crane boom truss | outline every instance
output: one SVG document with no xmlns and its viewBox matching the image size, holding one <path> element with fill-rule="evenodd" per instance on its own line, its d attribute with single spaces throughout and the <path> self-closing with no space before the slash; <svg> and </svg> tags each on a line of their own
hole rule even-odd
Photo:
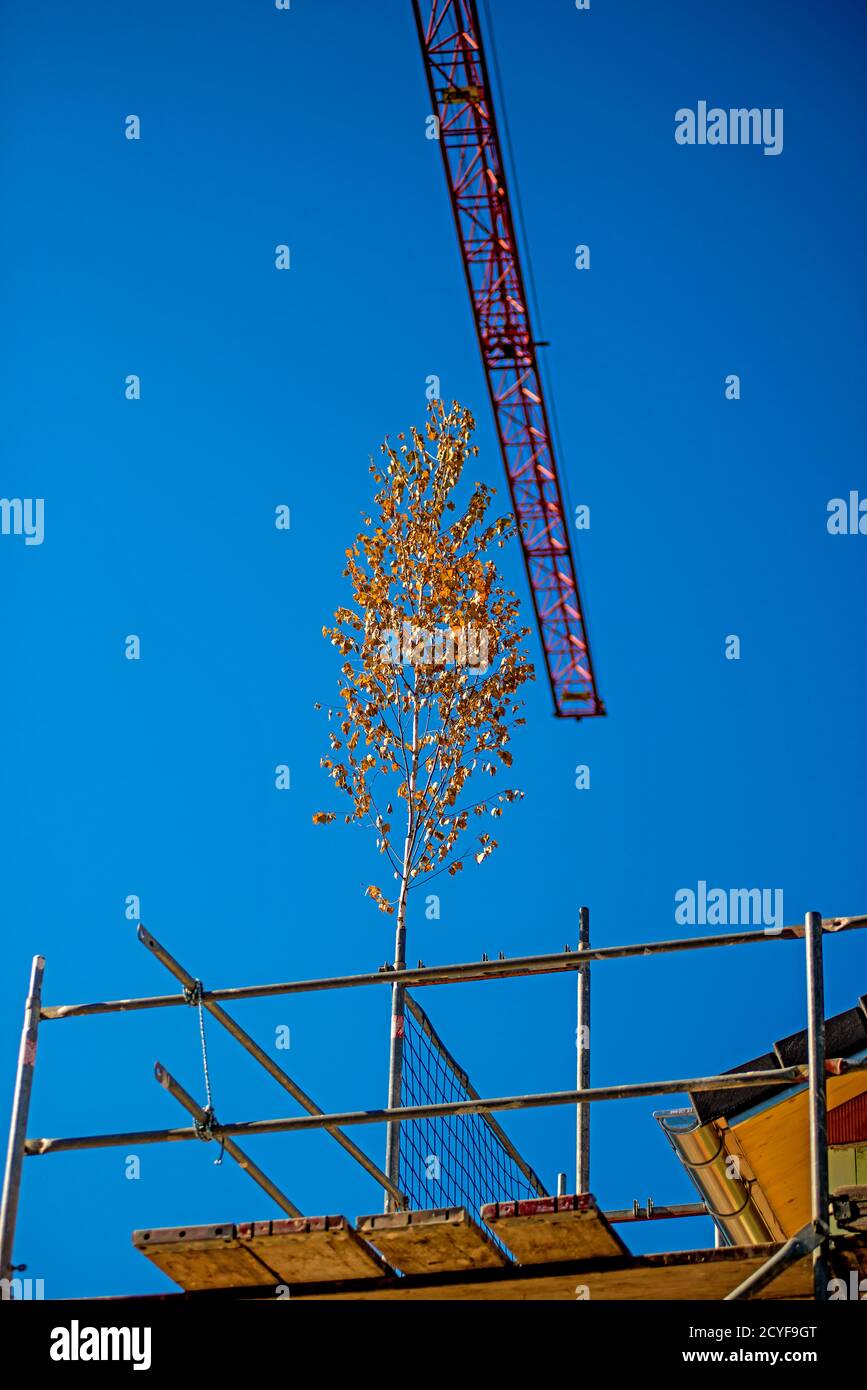
<svg viewBox="0 0 867 1390">
<path fill-rule="evenodd" d="M 477 9 L 476 0 L 412 0 L 430 91 L 439 127 L 439 140 L 498 436 L 519 531 L 556 713 L 574 719 L 606 713 L 597 688 L 554 452 L 554 447 L 525 290 Z"/>
</svg>

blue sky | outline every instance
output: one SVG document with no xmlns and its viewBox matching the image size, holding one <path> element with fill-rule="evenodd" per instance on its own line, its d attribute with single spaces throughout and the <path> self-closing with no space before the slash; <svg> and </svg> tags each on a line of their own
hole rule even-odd
<svg viewBox="0 0 867 1390">
<path fill-rule="evenodd" d="M 391 955 L 391 925 L 361 895 L 375 862 L 362 831 L 310 824 L 330 794 L 320 763 L 337 662 L 319 630 L 345 596 L 340 561 L 370 495 L 366 460 L 383 436 L 422 419 L 426 376 L 476 412 L 481 474 L 506 496 L 436 144 L 424 139 L 429 104 L 409 0 L 296 0 L 287 14 L 262 1 L 71 7 L 37 1 L 3 12 L 0 274 L 7 327 L 2 375 L 3 496 L 45 498 L 45 543 L 0 536 L 2 624 L 0 1103 L 7 1113 L 29 958 L 46 954 L 46 1003 L 163 992 L 172 986 L 123 915 L 127 894 L 139 894 L 143 921 L 209 986 L 371 970 Z M 410 906 L 408 957 L 430 963 L 557 950 L 576 938 L 578 905 L 589 903 L 596 945 L 675 936 L 675 892 L 696 884 L 783 889 L 786 921 L 867 911 L 864 835 L 867 538 L 827 535 L 827 501 L 867 487 L 863 369 L 865 347 L 863 9 L 848 3 L 594 4 L 582 14 L 564 0 L 495 0 L 494 27 L 511 134 L 571 500 L 592 508 L 578 555 L 606 720 L 555 721 L 544 681 L 531 688 L 514 772 L 527 797 L 500 822 L 500 855 L 443 886 L 439 922 Z M 123 1149 L 27 1160 L 16 1253 L 52 1297 L 169 1288 L 128 1243 L 132 1228 L 277 1216 L 239 1169 L 193 1144 L 142 1148 L 140 1180 L 126 1180 Z M 762 1052 L 805 1022 L 802 948 L 774 945 L 600 966 L 593 972 L 593 1079 L 597 1084 L 711 1072 Z M 61 1135 L 184 1123 L 151 1074 L 156 1058 L 201 1095 L 196 1018 L 179 1010 L 44 1024 L 29 1133 Z M 570 1087 L 574 1076 L 574 977 L 427 990 L 421 1001 L 483 1095 Z M 389 1001 L 383 989 L 247 1003 L 237 1017 L 263 1043 L 291 1027 L 287 1068 L 326 1110 L 385 1103 Z M 658 1100 L 594 1108 L 592 1189 L 604 1207 L 692 1198 L 651 1115 Z M 306 1213 L 378 1211 L 380 1192 L 326 1135 L 259 1139 L 248 1149 Z M 677 146 L 673 113 L 698 103 L 785 109 L 785 150 Z M 224 1120 L 294 1113 L 288 1098 L 214 1026 L 209 1031 L 216 1110 Z M 574 1164 L 574 1115 L 561 1108 L 508 1117 L 507 1127 L 547 1183 Z M 867 988 L 865 943 L 854 933 L 827 944 L 827 1011 L 848 1009 Z M 707 1221 L 629 1230 L 636 1250 L 707 1244 Z M 371 1128 L 355 1134 L 381 1162 L 385 1134 Z M 276 244 L 291 245 L 292 271 L 274 270 Z M 591 271 L 574 270 L 575 244 L 591 245 Z M 518 554 L 505 567 L 530 608 Z M 274 790 L 276 764 L 291 766 L 291 792 Z M 141 375 L 142 400 L 124 400 L 127 374 Z M 291 531 L 273 529 L 277 504 L 291 506 Z M 591 766 L 591 790 L 574 789 L 576 764 Z M 727 374 L 740 374 L 741 400 L 724 400 Z M 128 633 L 141 636 L 141 661 L 123 657 Z M 141 141 L 123 138 L 129 113 L 141 116 Z M 723 659 L 730 633 L 741 636 L 741 661 Z"/>
</svg>

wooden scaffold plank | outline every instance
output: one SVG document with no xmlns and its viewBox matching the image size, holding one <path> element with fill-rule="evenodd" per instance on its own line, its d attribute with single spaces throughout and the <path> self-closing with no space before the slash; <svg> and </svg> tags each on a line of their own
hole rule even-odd
<svg viewBox="0 0 867 1390">
<path fill-rule="evenodd" d="M 463 1207 L 364 1216 L 357 1219 L 357 1228 L 361 1235 L 384 1255 L 393 1266 L 406 1274 L 427 1274 L 461 1270 L 506 1267 L 508 1259 Z"/>
<path fill-rule="evenodd" d="M 185 1291 L 260 1285 L 271 1286 L 278 1282 L 273 1271 L 259 1260 L 248 1245 L 237 1238 L 235 1226 L 231 1222 L 217 1225 L 167 1228 L 133 1231 L 133 1245 Z"/>
<path fill-rule="evenodd" d="M 627 1247 L 608 1222 L 590 1193 L 490 1204 L 482 1208 L 481 1217 L 521 1264 L 536 1264 L 571 1259 L 587 1259 L 628 1254 Z"/>
<path fill-rule="evenodd" d="M 287 1285 L 349 1279 L 378 1279 L 393 1271 L 361 1238 L 343 1215 L 242 1223 L 237 1229 L 240 1241 Z"/>
</svg>

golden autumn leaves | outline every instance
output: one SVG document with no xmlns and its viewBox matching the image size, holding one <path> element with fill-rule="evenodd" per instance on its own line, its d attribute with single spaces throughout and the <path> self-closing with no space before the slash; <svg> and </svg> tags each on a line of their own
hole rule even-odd
<svg viewBox="0 0 867 1390">
<path fill-rule="evenodd" d="M 519 688 L 535 675 L 521 644 L 529 629 L 521 626 L 515 593 L 503 586 L 489 548 L 503 546 L 516 532 L 513 516 L 485 523 L 493 491 L 477 481 L 459 512 L 455 496 L 466 460 L 478 453 L 470 441 L 475 424 L 469 410 L 433 401 L 423 436 L 417 429 L 381 446 L 383 462 L 370 465 L 376 486 L 375 507 L 346 553 L 345 575 L 352 584 L 352 605 L 337 608 L 334 626 L 322 630 L 344 659 L 339 680 L 340 707 L 329 711 L 331 755 L 320 760 L 331 780 L 353 803 L 344 821 L 366 823 L 375 830 L 377 851 L 387 859 L 397 890 L 389 897 L 374 883 L 365 890 L 380 910 L 403 917 L 409 888 L 443 870 L 456 875 L 471 852 L 480 864 L 497 848 L 497 841 L 479 826 L 479 818 L 501 816 L 503 807 L 523 794 L 510 787 L 460 805 L 467 784 L 511 766 L 510 734 L 522 706 Z M 331 824 L 337 813 L 321 811 L 312 816 L 315 824 Z M 471 827 L 475 833 L 473 850 L 459 851 Z M 391 799 L 401 804 L 398 817 Z"/>
</svg>

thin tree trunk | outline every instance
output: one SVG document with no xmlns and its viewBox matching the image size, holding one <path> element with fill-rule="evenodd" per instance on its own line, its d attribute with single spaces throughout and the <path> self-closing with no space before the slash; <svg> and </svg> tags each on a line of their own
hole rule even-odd
<svg viewBox="0 0 867 1390">
<path fill-rule="evenodd" d="M 408 789 L 408 814 L 400 890 L 397 909 L 394 966 L 396 973 L 405 969 L 406 922 L 406 907 L 409 888 L 415 824 L 414 794 L 416 789 L 419 756 L 418 737 L 419 728 L 418 703 L 414 706 L 411 762 Z M 393 986 L 392 997 L 388 1096 L 388 1108 L 398 1108 L 401 1103 L 404 1031 L 404 986 L 396 981 Z M 385 1171 L 394 1185 L 399 1187 L 400 1167 L 400 1122 L 392 1121 L 387 1126 L 386 1162 Z M 385 1211 L 396 1210 L 395 1199 L 386 1192 Z"/>
</svg>

